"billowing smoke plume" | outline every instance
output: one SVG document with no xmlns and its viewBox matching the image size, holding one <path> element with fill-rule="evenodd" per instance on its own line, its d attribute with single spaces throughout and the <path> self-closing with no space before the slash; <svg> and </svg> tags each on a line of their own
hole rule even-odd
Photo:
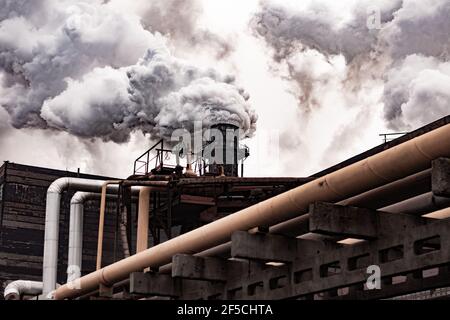
<svg viewBox="0 0 450 320">
<path fill-rule="evenodd" d="M 66 131 L 81 137 L 97 137 L 118 142 L 126 141 L 132 131 L 138 129 L 153 136 L 168 138 L 175 129 L 184 128 L 191 131 L 195 121 L 202 121 L 205 127 L 217 122 L 230 121 L 239 124 L 245 132 L 250 133 L 255 130 L 256 116 L 247 103 L 248 97 L 243 90 L 235 86 L 233 78 L 221 76 L 212 70 L 200 70 L 174 58 L 164 48 L 149 52 L 134 66 L 116 69 L 110 67 L 98 68 L 87 74 L 79 81 L 69 81 L 65 90 L 56 97 L 45 101 L 40 115 L 51 127 Z"/>
<path fill-rule="evenodd" d="M 300 11 L 281 5 L 274 5 L 269 2 L 264 3 L 261 10 L 255 17 L 253 22 L 257 32 L 265 37 L 266 41 L 276 49 L 276 58 L 281 59 L 285 58 L 294 51 L 309 48 L 314 49 L 327 56 L 342 54 L 349 62 L 359 55 L 375 49 L 377 37 L 376 32 L 370 32 L 367 27 L 367 10 L 373 1 L 363 1 L 354 5 L 350 12 L 346 12 L 351 17 L 343 16 L 339 8 L 332 8 L 330 4 L 315 2 Z M 392 20 L 394 11 L 398 9 L 400 1 L 379 1 L 382 10 L 380 19 L 382 23 Z"/>
<path fill-rule="evenodd" d="M 232 77 L 222 76 L 211 70 L 203 70 L 171 56 L 166 46 L 164 37 L 158 33 L 153 33 L 143 27 L 141 17 L 119 10 L 123 2 L 113 1 L 76 1 L 64 0 L 18 1 L 0 0 L 0 70 L 3 75 L 3 92 L 0 103 L 9 113 L 11 124 L 17 128 L 39 128 L 65 131 L 82 138 L 100 138 L 105 141 L 126 142 L 134 130 L 149 133 L 154 137 L 167 137 L 176 128 L 189 128 L 191 121 L 200 120 L 208 123 L 229 119 L 238 123 L 249 135 L 255 130 L 256 116 L 248 104 L 248 95 L 236 85 Z"/>
<path fill-rule="evenodd" d="M 450 0 L 416 0 L 380 1 L 349 1 L 342 5 L 330 1 L 327 3 L 314 1 L 303 5 L 276 4 L 272 1 L 264 1 L 259 12 L 252 20 L 253 30 L 272 48 L 274 59 L 279 63 L 278 68 L 284 69 L 288 76 L 294 83 L 301 109 L 308 111 L 320 109 L 330 102 L 325 100 L 330 91 L 340 91 L 341 98 L 349 107 L 356 104 L 363 109 L 364 97 L 377 94 L 370 94 L 370 87 L 375 93 L 381 86 L 381 94 L 378 100 L 384 103 L 384 118 L 389 128 L 397 130 L 409 130 L 437 119 L 450 113 L 450 96 L 448 88 L 448 63 L 450 43 Z M 374 99 L 372 105 L 378 105 Z"/>
<path fill-rule="evenodd" d="M 232 40 L 213 33 L 206 29 L 199 26 L 198 23 L 201 17 L 203 10 L 200 0 L 170 0 L 158 1 L 138 0 L 138 6 L 142 13 L 142 21 L 145 28 L 153 32 L 156 31 L 165 35 L 176 42 L 178 46 L 180 46 L 184 49 L 207 50 L 213 54 L 218 58 L 223 58 L 229 55 L 233 50 L 233 42 Z"/>
<path fill-rule="evenodd" d="M 388 78 L 384 91 L 385 116 L 390 122 L 393 128 L 400 129 L 412 130 L 432 120 L 437 119 L 445 115 L 450 114 L 450 62 L 444 62 L 432 57 L 426 57 L 418 55 L 409 55 L 400 64 L 389 71 Z"/>
</svg>

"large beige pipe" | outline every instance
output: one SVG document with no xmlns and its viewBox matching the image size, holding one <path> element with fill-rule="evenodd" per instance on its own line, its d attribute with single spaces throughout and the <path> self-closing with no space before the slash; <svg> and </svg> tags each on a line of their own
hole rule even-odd
<svg viewBox="0 0 450 320">
<path fill-rule="evenodd" d="M 389 205 L 412 197 L 418 194 L 431 190 L 431 168 L 392 182 L 339 202 L 340 205 L 357 206 L 374 209 L 379 209 L 385 205 Z M 269 228 L 269 233 L 295 237 L 301 236 L 309 233 L 309 214 L 304 214 L 292 219 L 284 221 Z M 224 257 L 228 256 L 231 248 L 231 242 L 229 242 L 196 254 L 201 257 L 216 256 Z M 171 263 L 160 268 L 158 272 L 167 273 L 171 271 Z M 249 232 L 258 232 L 257 228 Z"/>
<path fill-rule="evenodd" d="M 361 206 L 366 208 L 379 209 L 386 204 L 391 204 L 408 199 L 412 196 L 431 190 L 431 169 L 428 169 L 406 177 L 347 199 L 339 202 L 340 205 L 355 206 Z M 293 237 L 298 237 L 309 233 L 309 214 L 304 214 L 297 217 L 269 227 L 269 233 L 274 234 L 278 234 Z M 225 257 L 229 256 L 232 242 L 228 242 L 196 254 L 196 256 L 206 257 L 213 256 Z M 168 264 L 160 268 L 158 272 L 167 273 L 171 272 L 172 265 Z M 257 228 L 249 232 L 258 232 Z"/>
<path fill-rule="evenodd" d="M 338 202 L 339 205 L 352 206 L 360 206 L 365 208 L 380 209 L 385 206 L 394 204 L 427 192 L 431 190 L 431 169 L 428 169 L 406 177 L 367 191 L 352 197 Z M 270 233 L 296 237 L 305 234 L 309 232 L 309 215 L 305 214 L 283 222 L 274 226 L 270 227 Z"/>
<path fill-rule="evenodd" d="M 426 169 L 430 167 L 432 160 L 441 157 L 450 156 L 450 125 L 447 125 L 368 158 L 262 202 L 187 233 L 99 270 L 80 278 L 81 289 L 75 289 L 70 285 L 65 285 L 54 291 L 54 299 L 72 298 L 94 290 L 101 284 L 109 286 L 128 277 L 130 273 L 150 267 L 158 267 L 170 262 L 173 255 L 180 253 L 193 254 L 199 252 L 228 241 L 234 231 L 247 230 L 260 226 L 270 226 L 299 215 L 306 212 L 310 203 L 317 201 L 323 201 L 336 202 Z"/>
<path fill-rule="evenodd" d="M 150 195 L 152 191 L 152 187 L 142 187 L 139 196 L 138 222 L 137 231 L 137 235 L 136 252 L 138 253 L 148 249 L 148 241 L 149 219 L 150 199 Z"/>
</svg>

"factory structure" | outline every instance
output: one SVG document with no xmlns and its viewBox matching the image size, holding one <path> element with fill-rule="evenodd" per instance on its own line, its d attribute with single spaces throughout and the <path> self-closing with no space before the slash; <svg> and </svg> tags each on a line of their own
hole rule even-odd
<svg viewBox="0 0 450 320">
<path fill-rule="evenodd" d="M 440 299 L 450 297 L 450 190 L 450 115 L 308 177 L 245 177 L 245 160 L 251 156 L 251 150 L 241 143 L 237 127 L 231 123 L 220 123 L 211 127 L 218 133 L 195 151 L 187 143 L 174 148 L 163 139 L 135 160 L 133 174 L 126 179 L 90 175 L 28 166 L 5 162 L 0 168 L 0 289 L 2 299 L 12 300 L 29 299 L 48 300 L 83 299 L 268 300 L 288 299 L 311 300 L 338 299 Z"/>
</svg>

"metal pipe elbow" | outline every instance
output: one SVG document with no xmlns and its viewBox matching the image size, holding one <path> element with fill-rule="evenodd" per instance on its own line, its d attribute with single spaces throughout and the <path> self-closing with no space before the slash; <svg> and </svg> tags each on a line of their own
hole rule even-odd
<svg viewBox="0 0 450 320">
<path fill-rule="evenodd" d="M 72 198 L 70 204 L 73 205 L 80 205 L 85 204 L 83 203 L 89 199 L 90 199 L 96 195 L 97 194 L 86 192 L 76 192 Z"/>
<path fill-rule="evenodd" d="M 5 287 L 4 296 L 5 300 L 20 300 L 23 295 L 37 296 L 42 293 L 43 289 L 43 282 L 29 281 L 19 280 L 9 283 L 6 288 Z"/>
<path fill-rule="evenodd" d="M 54 193 L 61 194 L 70 183 L 70 178 L 64 177 L 65 178 L 60 178 L 54 181 L 49 187 L 47 191 L 47 194 Z"/>
</svg>

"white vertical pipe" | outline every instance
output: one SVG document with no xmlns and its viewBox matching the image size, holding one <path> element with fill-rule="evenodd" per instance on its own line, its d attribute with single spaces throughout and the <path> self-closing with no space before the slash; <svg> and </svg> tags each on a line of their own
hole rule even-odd
<svg viewBox="0 0 450 320">
<path fill-rule="evenodd" d="M 47 202 L 45 224 L 44 249 L 43 260 L 43 294 L 46 295 L 56 288 L 58 252 L 59 230 L 59 217 L 61 196 L 59 192 L 57 193 L 51 192 L 50 188 L 47 197 Z"/>
<path fill-rule="evenodd" d="M 84 204 L 87 199 L 91 197 L 95 197 L 97 194 L 93 193 L 77 192 L 71 200 L 70 213 L 69 236 L 68 263 L 67 275 L 68 274 L 67 282 L 73 281 L 81 277 L 82 259 L 83 235 Z"/>
<path fill-rule="evenodd" d="M 43 295 L 46 296 L 56 288 L 58 257 L 59 227 L 60 217 L 60 209 L 61 193 L 65 190 L 71 187 L 77 190 L 99 192 L 104 181 L 100 180 L 94 180 L 75 178 L 60 178 L 52 183 L 47 192 L 46 212 L 45 223 L 44 249 L 43 260 Z"/>
<path fill-rule="evenodd" d="M 87 192 L 80 192 L 75 193 L 71 200 L 70 213 L 69 236 L 68 261 L 67 282 L 74 281 L 81 277 L 82 263 L 83 237 L 84 206 L 86 201 L 94 199 L 101 199 L 101 193 Z M 113 193 L 118 193 L 118 186 L 110 186 L 107 191 Z M 132 193 L 136 194 L 140 191 L 141 187 L 132 187 Z M 107 198 L 116 198 L 116 195 L 107 195 Z"/>
</svg>

